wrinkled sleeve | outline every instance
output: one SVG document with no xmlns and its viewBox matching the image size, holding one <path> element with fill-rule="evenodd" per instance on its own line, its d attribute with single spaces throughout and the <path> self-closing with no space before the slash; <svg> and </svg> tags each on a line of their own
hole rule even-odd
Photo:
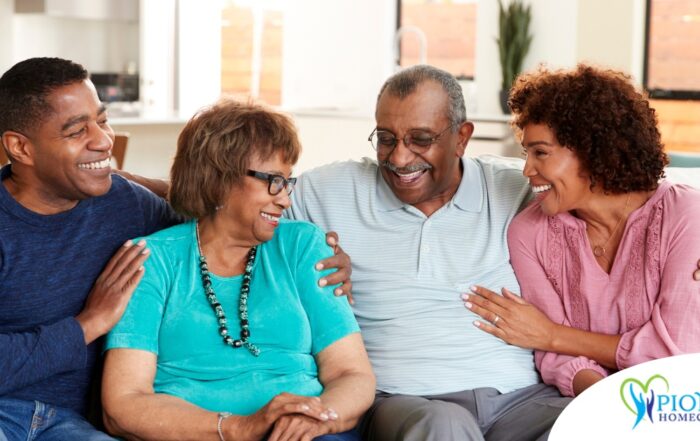
<svg viewBox="0 0 700 441">
<path fill-rule="evenodd" d="M 6 333 L 0 333 L 0 369 L 2 373 L 0 383 L 0 396 L 10 392 L 38 382 L 57 374 L 86 367 L 87 352 L 82 329 L 74 317 L 68 317 L 48 326 L 40 326 L 28 332 Z"/>
<path fill-rule="evenodd" d="M 562 281 L 550 281 L 546 273 L 540 250 L 546 246 L 547 221 L 535 212 L 536 207 L 530 206 L 513 220 L 508 231 L 508 240 L 511 262 L 521 289 L 522 297 L 546 314 L 553 322 L 567 326 L 571 326 L 566 317 L 562 300 L 552 284 Z M 607 371 L 596 362 L 585 357 L 576 357 L 549 352 L 535 351 L 535 362 L 544 382 L 556 386 L 564 396 L 574 396 L 573 379 L 578 372 L 585 369 L 591 369 L 604 376 L 608 375 Z"/>
<path fill-rule="evenodd" d="M 700 282 L 693 280 L 692 275 L 697 268 L 697 263 L 700 258 L 700 192 L 686 187 L 669 188 L 670 196 L 664 200 L 663 209 L 656 215 L 663 216 L 659 233 L 659 250 L 661 270 L 660 290 L 653 304 L 650 319 L 638 328 L 628 331 L 622 335 L 616 354 L 617 365 L 621 369 L 654 359 L 687 353 L 700 352 Z"/>
<path fill-rule="evenodd" d="M 596 371 L 604 377 L 608 376 L 608 371 L 596 362 L 585 357 L 581 356 L 576 357 L 549 352 L 535 351 L 535 362 L 544 383 L 553 385 L 558 388 L 562 395 L 567 396 L 575 396 L 573 385 L 573 379 L 579 371 L 587 369 Z"/>
</svg>

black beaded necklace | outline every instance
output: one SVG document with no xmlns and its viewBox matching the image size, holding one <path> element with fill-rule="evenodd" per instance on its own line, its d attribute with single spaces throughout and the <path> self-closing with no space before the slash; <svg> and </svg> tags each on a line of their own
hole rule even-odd
<svg viewBox="0 0 700 441">
<path fill-rule="evenodd" d="M 241 330 L 240 333 L 240 339 L 233 339 L 229 334 L 227 323 L 227 319 L 222 305 L 220 304 L 212 287 L 211 276 L 208 270 L 206 259 L 202 251 L 199 230 L 199 224 L 197 221 L 196 226 L 196 237 L 199 254 L 199 263 L 202 282 L 206 297 L 214 312 L 217 318 L 219 326 L 219 333 L 223 338 L 224 343 L 234 348 L 246 347 L 252 355 L 257 356 L 260 354 L 260 349 L 249 341 L 250 333 L 248 318 L 247 304 L 252 274 L 252 270 L 257 250 L 257 246 L 253 246 L 248 253 L 241 289 L 239 301 L 239 314 Z"/>
</svg>

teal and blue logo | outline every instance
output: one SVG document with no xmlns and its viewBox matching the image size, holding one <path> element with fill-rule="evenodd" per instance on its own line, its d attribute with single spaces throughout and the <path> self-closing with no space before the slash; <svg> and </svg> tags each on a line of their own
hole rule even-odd
<svg viewBox="0 0 700 441">
<path fill-rule="evenodd" d="M 652 423 L 700 422 L 700 392 L 696 391 L 689 393 L 671 393 L 669 381 L 663 376 L 655 373 L 644 382 L 636 378 L 627 378 L 620 385 L 620 397 L 626 408 L 636 416 L 632 429 L 634 429 L 645 419 Z"/>
<path fill-rule="evenodd" d="M 624 405 L 637 416 L 633 426 L 633 430 L 646 416 L 652 424 L 653 422 L 653 408 L 655 401 L 659 395 L 652 386 L 660 387 L 665 385 L 665 392 L 669 392 L 669 382 L 662 376 L 657 374 L 650 377 L 645 383 L 635 378 L 628 378 L 622 382 L 620 389 L 620 395 Z M 628 397 L 635 406 L 631 406 Z"/>
</svg>

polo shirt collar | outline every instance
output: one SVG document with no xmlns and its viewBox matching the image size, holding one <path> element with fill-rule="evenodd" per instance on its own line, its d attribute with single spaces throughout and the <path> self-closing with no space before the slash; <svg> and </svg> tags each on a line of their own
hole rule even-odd
<svg viewBox="0 0 700 441">
<path fill-rule="evenodd" d="M 479 168 L 475 161 L 463 157 L 461 158 L 463 169 L 462 179 L 458 188 L 452 199 L 452 203 L 458 208 L 464 211 L 479 212 L 481 209 L 483 198 L 483 187 Z M 376 177 L 377 183 L 376 190 L 377 206 L 379 211 L 393 211 L 402 208 L 410 204 L 405 204 L 397 198 L 382 176 L 380 166 L 378 166 Z"/>
<path fill-rule="evenodd" d="M 397 198 L 386 182 L 381 173 L 381 166 L 378 164 L 376 174 L 376 183 L 377 181 L 376 189 L 377 207 L 379 211 L 393 211 L 402 208 L 405 204 Z"/>
<path fill-rule="evenodd" d="M 453 198 L 454 205 L 465 211 L 476 212 L 480 212 L 482 206 L 484 194 L 484 187 L 482 181 L 481 169 L 473 159 L 461 158 L 463 169 L 463 175 L 459 186 Z"/>
</svg>

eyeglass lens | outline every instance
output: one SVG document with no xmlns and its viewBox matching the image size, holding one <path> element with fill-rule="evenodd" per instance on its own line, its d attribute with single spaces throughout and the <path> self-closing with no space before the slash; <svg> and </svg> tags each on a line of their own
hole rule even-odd
<svg viewBox="0 0 700 441">
<path fill-rule="evenodd" d="M 269 184 L 269 193 L 272 195 L 276 195 L 282 191 L 282 188 L 286 190 L 287 194 L 291 194 L 293 190 L 296 178 L 285 179 L 283 176 L 275 175 L 270 177 Z"/>
<path fill-rule="evenodd" d="M 423 148 L 430 147 L 436 139 L 436 136 L 429 132 L 419 131 L 413 131 L 406 134 L 403 139 L 404 143 L 407 147 L 414 146 Z M 398 139 L 392 133 L 384 131 L 378 131 L 372 136 L 371 141 L 374 147 L 380 149 L 386 149 L 393 148 L 398 144 Z"/>
<path fill-rule="evenodd" d="M 273 176 L 270 181 L 270 185 L 269 192 L 273 195 L 280 193 L 280 191 L 284 188 L 286 183 L 284 179 L 280 176 Z"/>
</svg>

